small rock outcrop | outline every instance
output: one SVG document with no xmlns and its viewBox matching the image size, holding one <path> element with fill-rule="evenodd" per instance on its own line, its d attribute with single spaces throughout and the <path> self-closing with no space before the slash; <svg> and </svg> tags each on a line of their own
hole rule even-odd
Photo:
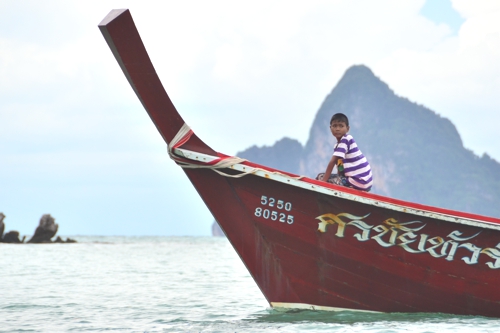
<svg viewBox="0 0 500 333">
<path fill-rule="evenodd" d="M 58 224 L 55 223 L 55 219 L 49 214 L 44 214 L 41 218 L 38 226 L 35 231 L 35 233 L 32 237 L 27 243 L 52 243 L 51 238 L 54 237 L 57 232 L 58 228 Z"/>
<path fill-rule="evenodd" d="M 25 235 L 20 241 L 19 236 L 19 232 L 17 231 L 10 231 L 4 234 L 5 227 L 5 223 L 3 222 L 6 216 L 1 212 L 0 213 L 0 243 L 23 243 L 25 239 Z"/>
<path fill-rule="evenodd" d="M 58 224 L 55 223 L 55 219 L 49 214 L 44 214 L 41 218 L 38 226 L 35 231 L 35 233 L 27 243 L 76 243 L 77 241 L 70 238 L 63 240 L 59 235 L 54 241 L 50 240 L 54 237 L 58 230 Z M 21 240 L 19 231 L 10 231 L 4 234 L 5 226 L 4 220 L 6 216 L 0 211 L 0 243 L 24 243 L 26 236 L 23 236 Z"/>
<path fill-rule="evenodd" d="M 77 241 L 70 238 L 67 238 L 65 242 L 60 236 L 57 236 L 56 241 L 55 239 L 54 243 L 76 243 Z"/>
<path fill-rule="evenodd" d="M 1 211 L 0 214 L 0 242 L 1 242 L 3 238 L 4 228 L 5 230 L 5 225 L 3 221 L 5 217 L 5 216 Z"/>
<path fill-rule="evenodd" d="M 7 243 L 23 243 L 26 237 L 27 236 L 23 236 L 22 240 L 21 238 L 20 240 L 19 235 L 20 235 L 18 231 L 8 231 L 3 237 L 2 242 Z"/>
<path fill-rule="evenodd" d="M 214 221 L 211 228 L 212 228 L 212 236 L 219 237 L 225 237 L 225 235 L 224 233 L 217 222 L 217 221 L 214 220 Z"/>
</svg>

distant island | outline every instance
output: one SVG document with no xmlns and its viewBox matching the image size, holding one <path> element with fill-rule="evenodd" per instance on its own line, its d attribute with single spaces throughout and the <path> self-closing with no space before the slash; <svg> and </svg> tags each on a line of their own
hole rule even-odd
<svg viewBox="0 0 500 333">
<path fill-rule="evenodd" d="M 373 193 L 413 202 L 450 209 L 496 217 L 500 217 L 500 170 L 500 164 L 486 153 L 479 157 L 464 147 L 459 133 L 450 120 L 419 104 L 410 101 L 406 98 L 398 96 L 365 65 L 357 65 L 349 68 L 324 101 L 316 115 L 305 147 L 294 138 L 283 138 L 271 146 L 258 147 L 253 146 L 235 154 L 250 161 L 293 173 L 314 178 L 319 172 L 323 172 L 333 151 L 333 139 L 329 130 L 329 121 L 332 115 L 339 112 L 346 114 L 350 121 L 350 131 L 371 163 L 374 175 Z"/>
</svg>

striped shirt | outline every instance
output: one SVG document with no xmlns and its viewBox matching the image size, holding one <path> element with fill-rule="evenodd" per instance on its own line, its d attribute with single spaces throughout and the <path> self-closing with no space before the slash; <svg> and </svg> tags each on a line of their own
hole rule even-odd
<svg viewBox="0 0 500 333">
<path fill-rule="evenodd" d="M 373 181 L 370 165 L 367 160 L 359 149 L 351 134 L 345 134 L 337 144 L 332 155 L 337 156 L 343 160 L 344 171 L 347 178 L 352 187 L 361 190 L 368 191 L 371 189 Z"/>
</svg>

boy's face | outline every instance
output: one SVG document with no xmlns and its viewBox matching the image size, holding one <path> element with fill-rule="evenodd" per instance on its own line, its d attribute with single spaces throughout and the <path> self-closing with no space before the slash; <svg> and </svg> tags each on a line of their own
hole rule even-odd
<svg viewBox="0 0 500 333">
<path fill-rule="evenodd" d="M 331 122 L 330 127 L 332 134 L 337 140 L 338 142 L 349 130 L 349 126 L 347 126 L 344 122 L 340 122 L 340 121 L 335 120 Z"/>
</svg>

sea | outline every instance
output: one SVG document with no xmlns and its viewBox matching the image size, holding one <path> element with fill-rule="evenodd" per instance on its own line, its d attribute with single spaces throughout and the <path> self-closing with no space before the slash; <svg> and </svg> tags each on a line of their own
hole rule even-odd
<svg viewBox="0 0 500 333">
<path fill-rule="evenodd" d="M 500 319 L 475 316 L 460 316 L 432 313 L 417 313 L 370 314 L 354 312 L 294 311 L 279 311 L 271 308 L 228 241 L 221 237 L 109 237 L 69 236 L 79 242 L 72 244 L 0 244 L 0 332 L 455 332 L 500 332 Z"/>
</svg>

